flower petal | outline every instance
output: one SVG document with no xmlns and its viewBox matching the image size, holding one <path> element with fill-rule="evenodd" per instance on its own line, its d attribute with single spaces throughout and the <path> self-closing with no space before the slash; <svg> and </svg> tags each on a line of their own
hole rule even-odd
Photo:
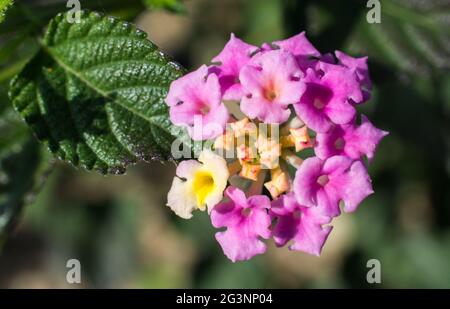
<svg viewBox="0 0 450 309">
<path fill-rule="evenodd" d="M 172 186 L 168 194 L 168 199 L 167 206 L 171 208 L 176 214 L 182 218 L 186 219 L 190 219 L 192 216 L 192 212 L 196 207 L 196 198 L 192 191 L 190 187 L 190 183 L 182 180 L 175 176 L 173 180 Z"/>
<path fill-rule="evenodd" d="M 272 43 L 280 48 L 290 52 L 296 56 L 302 55 L 303 56 L 312 56 L 319 57 L 320 53 L 310 42 L 306 37 L 305 31 L 301 33 L 287 39 L 280 41 L 276 41 Z"/>
<path fill-rule="evenodd" d="M 296 198 L 299 204 L 303 205 L 308 207 L 317 206 L 317 192 L 319 191 L 320 187 L 317 182 L 318 177 L 320 177 L 322 172 L 322 162 L 318 157 L 312 157 L 305 160 L 297 171 L 294 181 L 294 190 Z"/>
<path fill-rule="evenodd" d="M 222 248 L 224 253 L 232 262 L 248 260 L 254 256 L 259 254 L 263 254 L 266 250 L 266 245 L 260 240 L 252 235 L 247 235 L 242 233 L 241 229 L 234 228 L 230 228 L 225 232 L 220 232 L 216 233 L 216 238 Z"/>
<path fill-rule="evenodd" d="M 346 175 L 347 177 L 347 186 L 342 188 L 341 196 L 344 201 L 344 208 L 345 212 L 354 212 L 358 207 L 361 202 L 368 196 L 374 192 L 372 188 L 371 181 L 366 169 L 361 161 L 355 161 Z"/>
</svg>

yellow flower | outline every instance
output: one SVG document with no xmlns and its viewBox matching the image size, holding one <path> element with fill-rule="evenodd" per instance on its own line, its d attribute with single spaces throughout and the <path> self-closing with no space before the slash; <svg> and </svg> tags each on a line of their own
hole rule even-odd
<svg viewBox="0 0 450 309">
<path fill-rule="evenodd" d="M 221 157 L 209 150 L 203 150 L 199 157 L 199 161 L 193 160 L 183 161 L 178 165 L 176 173 L 177 177 L 174 178 L 171 189 L 168 194 L 168 201 L 167 205 L 179 216 L 183 218 L 188 219 L 192 217 L 192 211 L 196 209 L 205 210 L 211 211 L 213 207 L 221 201 L 223 197 L 223 192 L 225 189 L 229 175 L 226 161 Z"/>
</svg>

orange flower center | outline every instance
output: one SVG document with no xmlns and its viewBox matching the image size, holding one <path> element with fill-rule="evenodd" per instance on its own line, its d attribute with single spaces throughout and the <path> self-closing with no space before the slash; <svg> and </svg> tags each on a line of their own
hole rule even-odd
<svg viewBox="0 0 450 309">
<path fill-rule="evenodd" d="M 202 104 L 202 107 L 200 109 L 200 113 L 203 115 L 207 115 L 210 111 L 210 107 L 208 105 L 204 104 Z"/>
<path fill-rule="evenodd" d="M 275 100 L 277 96 L 277 93 L 275 85 L 272 82 L 268 84 L 267 87 L 265 87 L 263 95 L 264 95 L 264 98 L 271 102 Z"/>
</svg>

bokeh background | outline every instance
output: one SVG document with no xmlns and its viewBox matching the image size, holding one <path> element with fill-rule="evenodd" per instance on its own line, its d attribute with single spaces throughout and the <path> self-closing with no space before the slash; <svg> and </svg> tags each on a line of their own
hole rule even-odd
<svg viewBox="0 0 450 309">
<path fill-rule="evenodd" d="M 249 261 L 234 264 L 225 258 L 214 238 L 214 231 L 206 213 L 197 213 L 190 222 L 178 218 L 164 206 L 176 166 L 170 164 L 140 164 L 129 169 L 126 175 L 105 177 L 56 162 L 53 170 L 35 198 L 30 200 L 15 228 L 1 241 L 0 262 L 0 287 L 9 288 L 258 288 L 346 288 L 350 287 L 387 288 L 450 288 L 450 0 L 381 0 L 381 24 L 369 24 L 365 18 L 368 11 L 366 0 L 303 0 L 185 0 L 182 13 L 145 9 L 135 1 L 81 0 L 82 7 L 93 7 L 100 11 L 132 20 L 149 33 L 149 38 L 185 67 L 193 69 L 207 62 L 220 51 L 232 32 L 252 44 L 281 39 L 305 30 L 310 40 L 324 53 L 339 49 L 355 56 L 368 55 L 371 75 L 374 84 L 373 99 L 360 108 L 379 128 L 390 131 L 390 135 L 382 141 L 375 159 L 370 167 L 375 193 L 366 200 L 354 214 L 344 214 L 333 222 L 334 228 L 320 258 L 297 252 L 290 252 L 287 248 L 276 249 L 270 241 L 268 252 Z M 51 3 L 54 12 L 66 10 L 64 1 L 20 1 L 22 22 L 36 28 L 36 33 L 40 33 L 39 22 L 45 25 L 53 10 L 39 10 L 40 5 Z M 82 265 L 82 285 L 66 284 L 66 260 L 78 258 Z M 381 262 L 381 284 L 369 285 L 366 281 L 367 261 L 374 258 Z M 15 162 L 18 174 L 21 163 L 28 158 L 18 157 Z M 25 53 L 34 47 L 26 43 L 19 53 Z M 7 66 L 9 60 L 0 63 L 2 69 Z"/>
</svg>

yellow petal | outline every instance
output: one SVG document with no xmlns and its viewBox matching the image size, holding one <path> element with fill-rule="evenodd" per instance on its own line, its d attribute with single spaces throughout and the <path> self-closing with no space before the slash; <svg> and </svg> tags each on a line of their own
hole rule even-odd
<svg viewBox="0 0 450 309">
<path fill-rule="evenodd" d="M 205 201 L 208 195 L 215 190 L 215 184 L 213 176 L 210 171 L 198 170 L 200 171 L 196 172 L 192 181 L 192 187 L 197 200 L 197 208 L 204 210 L 205 208 Z"/>
<path fill-rule="evenodd" d="M 201 199 L 206 206 L 208 207 L 208 211 L 211 211 L 213 207 L 221 201 L 223 197 L 223 193 L 226 187 L 228 181 L 229 175 L 228 167 L 225 159 L 209 150 L 203 150 L 199 157 L 199 161 L 203 163 L 203 168 L 202 166 L 201 171 L 205 173 L 209 173 L 213 179 L 214 183 L 213 187 L 209 186 L 209 181 L 206 179 L 200 182 L 204 184 L 207 187 L 203 190 L 200 191 L 206 195 Z"/>
</svg>

